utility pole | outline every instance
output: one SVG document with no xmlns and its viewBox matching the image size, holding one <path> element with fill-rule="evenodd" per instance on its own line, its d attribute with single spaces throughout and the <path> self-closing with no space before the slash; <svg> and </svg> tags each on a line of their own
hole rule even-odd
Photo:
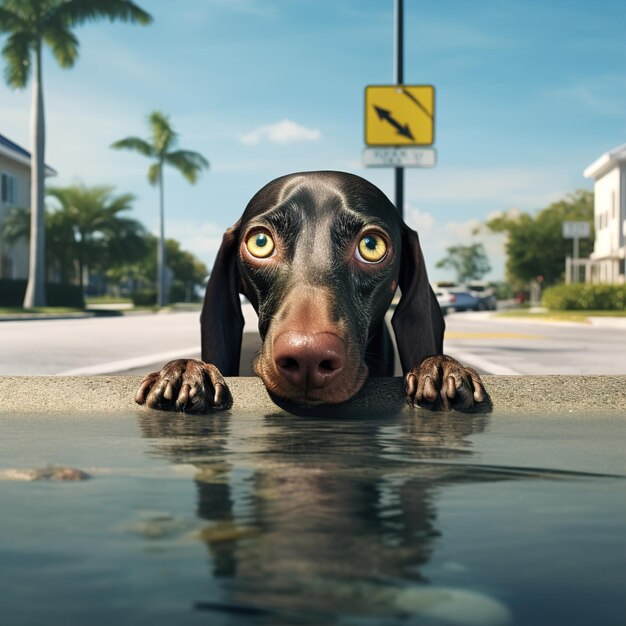
<svg viewBox="0 0 626 626">
<path fill-rule="evenodd" d="M 403 17 L 403 0 L 395 0 L 395 56 L 394 79 L 395 84 L 400 87 L 404 82 L 404 65 L 403 58 L 404 54 Z M 395 167 L 395 205 L 400 214 L 401 218 L 404 219 L 404 167 Z"/>
</svg>

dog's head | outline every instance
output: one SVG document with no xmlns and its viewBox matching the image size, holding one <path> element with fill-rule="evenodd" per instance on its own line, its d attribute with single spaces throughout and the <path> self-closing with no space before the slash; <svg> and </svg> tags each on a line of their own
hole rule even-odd
<svg viewBox="0 0 626 626">
<path fill-rule="evenodd" d="M 255 363 L 255 370 L 271 393 L 292 402 L 309 405 L 343 402 L 354 396 L 368 376 L 368 346 L 374 333 L 380 332 L 381 323 L 399 284 L 407 297 L 412 288 L 423 283 L 420 273 L 425 277 L 421 253 L 410 241 L 412 231 L 405 226 L 393 205 L 380 190 L 360 177 L 338 172 L 312 172 L 285 176 L 269 183 L 252 198 L 240 220 L 226 236 L 220 254 L 228 254 L 229 269 L 225 272 L 219 257 L 214 270 L 230 276 L 229 283 L 236 282 L 257 311 L 263 347 Z M 203 337 L 203 358 L 223 367 L 207 349 Z M 211 306 L 208 285 L 204 316 Z M 231 312 L 225 324 L 237 321 L 236 313 Z M 237 308 L 231 296 L 229 308 Z"/>
</svg>

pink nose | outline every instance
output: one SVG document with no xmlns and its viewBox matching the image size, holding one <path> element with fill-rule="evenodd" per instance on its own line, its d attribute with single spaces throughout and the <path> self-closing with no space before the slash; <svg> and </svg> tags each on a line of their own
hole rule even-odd
<svg viewBox="0 0 626 626">
<path fill-rule="evenodd" d="M 312 334 L 302 333 L 295 331 L 288 331 L 280 334 L 274 341 L 274 359 L 277 369 L 282 376 L 293 385 L 304 390 L 321 388 L 325 386 L 338 376 L 344 367 L 346 358 L 344 342 L 337 336 L 326 332 Z"/>
</svg>

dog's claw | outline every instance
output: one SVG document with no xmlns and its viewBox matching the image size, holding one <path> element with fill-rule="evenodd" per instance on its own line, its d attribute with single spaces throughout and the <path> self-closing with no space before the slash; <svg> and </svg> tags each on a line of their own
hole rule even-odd
<svg viewBox="0 0 626 626">
<path fill-rule="evenodd" d="M 226 394 L 224 385 L 220 383 L 216 383 L 215 387 L 214 404 L 216 407 L 220 407 L 224 402 Z"/>
<path fill-rule="evenodd" d="M 410 372 L 406 379 L 406 391 L 407 399 L 414 398 L 417 388 L 417 379 L 415 375 Z"/>
<path fill-rule="evenodd" d="M 222 375 L 216 367 L 198 360 L 186 359 L 180 359 L 167 363 L 160 371 L 148 375 L 141 384 L 135 396 L 135 401 L 139 404 L 145 404 L 151 408 L 192 413 L 204 413 L 214 409 L 228 409 L 232 404 L 232 398 Z"/>
<path fill-rule="evenodd" d="M 173 388 L 171 382 L 168 382 L 165 388 L 165 390 L 163 394 L 164 398 L 168 400 L 172 400 L 173 398 Z"/>
<path fill-rule="evenodd" d="M 446 394 L 449 399 L 453 399 L 456 394 L 456 379 L 452 376 L 448 376 L 446 380 Z"/>
<path fill-rule="evenodd" d="M 471 368 L 466 368 L 453 358 L 443 355 L 438 355 L 425 359 L 419 366 L 412 369 L 406 376 L 406 383 L 407 403 L 414 405 L 424 404 L 431 408 L 448 410 L 453 408 L 460 409 L 468 409 L 476 403 L 484 402 L 485 396 L 485 390 L 479 374 Z"/>
</svg>

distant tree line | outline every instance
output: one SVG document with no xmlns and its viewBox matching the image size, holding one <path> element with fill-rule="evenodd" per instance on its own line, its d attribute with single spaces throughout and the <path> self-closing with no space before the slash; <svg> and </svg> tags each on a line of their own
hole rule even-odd
<svg viewBox="0 0 626 626">
<path fill-rule="evenodd" d="M 148 232 L 140 222 L 127 216 L 135 197 L 131 194 L 115 194 L 113 186 L 87 187 L 81 184 L 68 187 L 55 187 L 47 189 L 48 203 L 45 214 L 47 280 L 51 282 L 78 285 L 82 290 L 94 292 L 94 287 L 100 292 L 117 296 L 128 295 L 141 291 L 146 304 L 156 302 L 155 277 L 157 273 L 157 238 Z M 207 266 L 191 253 L 182 249 L 177 241 L 170 239 L 166 241 L 170 286 L 170 297 L 175 301 L 193 301 L 199 288 L 203 286 L 208 273 Z M 29 239 L 31 226 L 30 211 L 23 208 L 12 208 L 0 229 L 0 237 L 10 245 Z"/>
<path fill-rule="evenodd" d="M 530 283 L 537 280 L 547 287 L 564 282 L 565 257 L 572 254 L 572 240 L 563 238 L 562 229 L 565 221 L 585 221 L 591 224 L 591 233 L 589 239 L 580 240 L 580 257 L 588 257 L 594 246 L 594 193 L 588 190 L 579 190 L 533 214 L 511 210 L 490 219 L 486 224 L 488 231 L 506 234 L 505 250 L 506 256 L 506 280 L 511 292 L 525 291 Z M 459 283 L 481 278 L 492 269 L 482 243 L 475 241 L 471 243 L 452 246 L 446 249 L 447 256 L 437 262 L 436 267 L 453 270 Z M 481 229 L 476 229 L 473 235 L 478 235 Z"/>
<path fill-rule="evenodd" d="M 553 203 L 534 214 L 524 213 L 504 213 L 492 219 L 486 225 L 492 231 L 506 234 L 505 252 L 507 256 L 506 267 L 507 281 L 515 288 L 523 289 L 532 281 L 540 277 L 544 287 L 564 282 L 565 257 L 572 254 L 572 239 L 563 239 L 562 226 L 565 221 L 588 221 L 591 226 L 591 237 L 580 241 L 580 257 L 587 257 L 592 252 L 594 243 L 594 193 L 588 190 L 578 190 L 565 198 Z"/>
</svg>

